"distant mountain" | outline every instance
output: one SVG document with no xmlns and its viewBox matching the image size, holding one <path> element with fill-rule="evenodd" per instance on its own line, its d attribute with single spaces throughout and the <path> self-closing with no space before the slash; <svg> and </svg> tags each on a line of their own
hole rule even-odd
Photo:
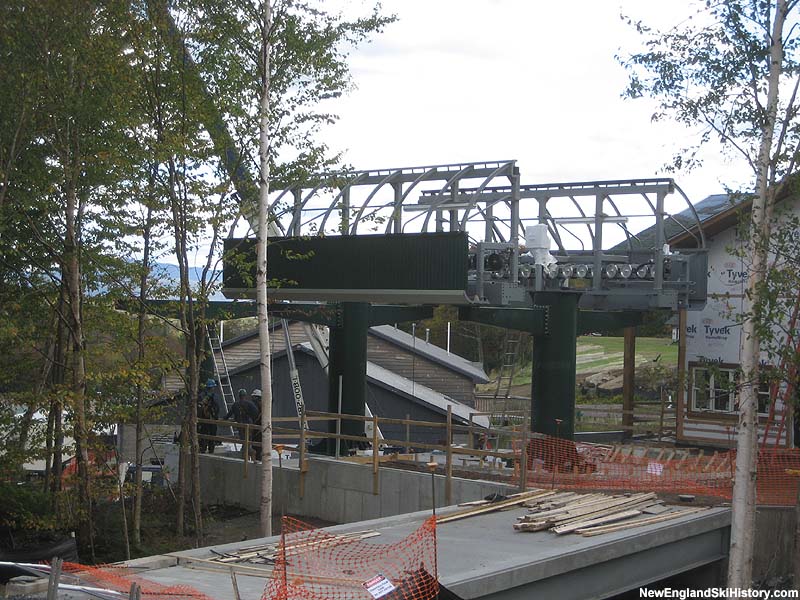
<svg viewBox="0 0 800 600">
<path fill-rule="evenodd" d="M 163 284 L 177 287 L 180 280 L 180 270 L 178 265 L 160 262 L 155 264 L 154 268 L 159 274 L 159 279 Z M 190 285 L 195 288 L 199 283 L 202 272 L 202 267 L 190 267 L 189 274 Z M 222 279 L 222 274 L 220 270 L 210 273 L 209 278 L 214 279 L 217 283 L 221 283 Z M 219 290 L 212 295 L 210 299 L 214 301 L 221 301 L 226 299 Z"/>
</svg>

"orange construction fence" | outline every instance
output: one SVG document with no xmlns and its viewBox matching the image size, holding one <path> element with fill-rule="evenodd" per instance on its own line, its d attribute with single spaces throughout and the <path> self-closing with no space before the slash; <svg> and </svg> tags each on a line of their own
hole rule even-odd
<svg viewBox="0 0 800 600">
<path fill-rule="evenodd" d="M 137 583 L 141 591 L 142 599 L 153 600 L 212 600 L 212 598 L 188 586 L 168 586 L 153 582 L 136 575 L 128 568 L 115 565 L 101 565 L 91 566 L 65 562 L 62 566 L 62 573 L 71 575 L 78 584 L 109 590 L 127 595 L 133 583 Z"/>
<path fill-rule="evenodd" d="M 731 499 L 736 463 L 736 454 L 734 450 L 710 453 L 683 449 L 651 448 L 640 446 L 606 446 L 577 442 L 546 436 L 536 435 L 526 446 L 527 468 L 527 483 L 534 487 L 555 487 L 563 489 L 579 489 L 645 491 L 712 496 L 727 500 Z M 796 474 L 800 467 L 800 449 L 766 448 L 758 451 L 757 484 L 757 502 L 762 505 L 776 505 L 791 506 L 797 502 L 800 479 Z"/>
<path fill-rule="evenodd" d="M 261 600 L 375 600 L 434 600 L 439 592 L 436 559 L 436 517 L 427 519 L 422 526 L 403 539 L 393 543 L 374 543 L 370 540 L 356 536 L 345 537 L 315 528 L 295 519 L 284 517 L 280 544 L 271 579 L 265 589 Z"/>
</svg>

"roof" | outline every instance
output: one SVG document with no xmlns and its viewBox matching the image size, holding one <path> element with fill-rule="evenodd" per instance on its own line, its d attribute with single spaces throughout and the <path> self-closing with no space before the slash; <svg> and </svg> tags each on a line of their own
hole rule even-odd
<svg viewBox="0 0 800 600">
<path fill-rule="evenodd" d="M 232 338 L 226 339 L 221 344 L 223 348 L 251 339 L 258 336 L 258 329 L 255 329 L 236 336 Z M 282 328 L 282 320 L 276 319 L 269 324 L 270 333 L 271 332 Z"/>
<path fill-rule="evenodd" d="M 447 396 L 373 363 L 367 361 L 367 379 L 378 385 L 399 393 L 411 400 L 446 414 L 448 405 L 452 406 L 453 416 L 468 423 L 470 414 L 476 410 Z M 478 426 L 489 427 L 489 419 L 484 416 L 475 416 L 472 421 Z"/>
<path fill-rule="evenodd" d="M 752 196 L 719 194 L 708 198 L 720 198 L 725 200 L 719 202 L 717 206 L 712 206 L 705 215 L 701 215 L 701 223 L 705 237 L 713 236 L 737 224 L 741 211 L 749 210 L 752 203 Z M 693 234 L 696 234 L 696 226 L 689 228 L 691 232 L 681 231 L 667 237 L 671 246 L 678 247 L 692 247 L 697 244 Z"/>
<path fill-rule="evenodd" d="M 471 379 L 473 383 L 488 383 L 490 380 L 483 368 L 458 355 L 449 352 L 433 344 L 426 342 L 390 325 L 381 325 L 369 327 L 369 333 L 430 360 L 451 370 L 461 374 Z M 252 331 L 227 340 L 222 343 L 223 348 L 242 342 L 257 336 L 258 331 Z M 281 321 L 272 324 L 272 331 L 281 328 Z"/>
<path fill-rule="evenodd" d="M 247 371 L 259 366 L 260 362 L 260 358 L 246 362 L 228 372 L 230 376 L 236 375 Z M 309 343 L 294 343 L 292 346 L 294 352 L 301 352 L 309 355 L 315 357 L 313 349 Z M 270 354 L 273 360 L 285 356 L 287 352 L 286 348 L 283 348 Z"/>
<path fill-rule="evenodd" d="M 433 344 L 426 342 L 390 325 L 370 327 L 370 332 L 380 338 L 411 351 L 454 371 L 471 378 L 474 383 L 488 383 L 490 379 L 482 368 L 462 357 L 447 351 Z"/>
<path fill-rule="evenodd" d="M 673 215 L 664 221 L 665 238 L 672 245 L 677 245 L 681 243 L 685 245 L 696 245 L 696 240 L 692 233 L 696 234 L 696 226 L 695 211 L 705 233 L 708 233 L 708 225 L 722 214 L 736 214 L 736 209 L 740 203 L 736 203 L 733 196 L 726 194 L 714 194 L 693 205 L 694 213 L 690 207 Z M 635 246 L 641 248 L 652 248 L 655 243 L 655 225 L 654 225 L 636 234 Z M 610 252 L 628 250 L 627 240 L 615 246 Z"/>
<path fill-rule="evenodd" d="M 447 396 L 373 363 L 367 361 L 367 380 L 375 384 L 400 394 L 412 401 L 433 409 L 437 412 L 446 413 L 448 404 L 452 406 L 453 416 L 468 423 L 470 413 L 476 410 Z M 259 359 L 244 364 L 231 371 L 230 376 L 258 367 Z M 310 344 L 306 343 L 293 344 L 293 350 L 314 356 L 313 350 Z M 475 416 L 473 421 L 477 426 L 489 427 L 488 418 L 484 416 Z M 286 350 L 284 349 L 273 354 L 273 358 L 280 358 L 286 355 Z"/>
</svg>

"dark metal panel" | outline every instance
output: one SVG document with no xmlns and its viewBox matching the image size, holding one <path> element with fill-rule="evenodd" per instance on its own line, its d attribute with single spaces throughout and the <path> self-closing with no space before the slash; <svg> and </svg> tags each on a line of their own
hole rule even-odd
<svg viewBox="0 0 800 600">
<path fill-rule="evenodd" d="M 301 351 L 295 351 L 295 358 L 300 378 L 307 410 L 327 411 L 327 377 L 315 357 L 309 355 Z M 273 383 L 273 417 L 295 417 L 297 413 L 290 382 L 287 356 L 284 354 L 275 358 L 272 365 Z M 250 394 L 254 388 L 261 388 L 259 368 L 257 364 L 251 368 L 231 376 L 231 380 L 234 391 L 244 387 Z M 322 431 L 326 429 L 325 422 L 309 424 L 312 429 Z M 279 423 L 278 426 L 298 429 L 297 423 Z"/>
<path fill-rule="evenodd" d="M 408 414 L 412 420 L 420 420 L 446 423 L 446 418 L 440 413 L 425 407 L 382 387 L 370 382 L 368 386 L 367 403 L 371 411 L 380 417 L 404 419 Z M 446 438 L 445 428 L 417 427 L 411 427 L 409 431 L 411 443 L 417 442 L 435 444 L 443 443 Z M 381 431 L 385 439 L 406 440 L 405 426 L 400 425 L 380 424 Z"/>
<path fill-rule="evenodd" d="M 428 291 L 439 292 L 452 291 L 463 295 L 467 282 L 468 260 L 468 240 L 465 232 L 292 238 L 278 238 L 271 240 L 268 249 L 269 276 L 284 295 L 302 295 L 324 299 L 327 291 L 352 293 L 378 290 L 385 294 L 398 289 L 410 301 L 418 290 L 421 297 Z M 226 240 L 223 274 L 224 289 L 240 295 L 254 289 L 255 275 L 255 239 Z"/>
<path fill-rule="evenodd" d="M 368 381 L 367 386 L 367 403 L 373 413 L 382 417 L 403 418 L 408 414 L 415 420 L 436 421 L 444 423 L 446 419 L 441 413 L 427 408 L 385 388 Z M 295 357 L 303 389 L 304 399 L 308 410 L 328 411 L 328 378 L 318 362 L 313 356 L 301 351 L 295 351 Z M 273 362 L 273 415 L 277 417 L 296 417 L 296 410 L 290 384 L 288 369 L 288 361 L 285 354 L 275 358 Z M 256 365 L 231 377 L 234 390 L 245 388 L 249 393 L 260 386 L 259 367 Z M 412 442 L 437 443 L 444 439 L 444 429 L 417 427 L 410 430 Z M 381 425 L 381 431 L 386 438 L 405 440 L 405 427 L 396 425 Z M 312 430 L 325 431 L 327 427 L 326 422 L 313 423 L 309 424 Z M 279 426 L 295 429 L 298 427 L 296 423 L 279 423 Z"/>
</svg>

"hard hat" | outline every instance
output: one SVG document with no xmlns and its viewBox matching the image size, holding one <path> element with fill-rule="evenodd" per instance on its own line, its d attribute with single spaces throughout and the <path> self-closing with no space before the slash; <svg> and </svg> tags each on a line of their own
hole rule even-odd
<svg viewBox="0 0 800 600">
<path fill-rule="evenodd" d="M 262 393 L 260 389 L 254 389 L 251 395 L 254 397 L 261 397 L 262 395 Z"/>
<path fill-rule="evenodd" d="M 216 382 L 213 378 L 209 378 L 206 383 L 206 387 L 209 388 L 217 387 L 216 386 Z"/>
<path fill-rule="evenodd" d="M 238 397 L 242 398 L 246 397 L 247 394 L 246 389 L 242 388 L 240 388 L 237 392 Z"/>
</svg>

